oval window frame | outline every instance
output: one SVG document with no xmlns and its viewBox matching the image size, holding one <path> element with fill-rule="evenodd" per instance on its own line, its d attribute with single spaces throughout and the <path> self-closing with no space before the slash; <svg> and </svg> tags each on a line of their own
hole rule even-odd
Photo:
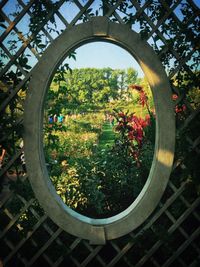
<svg viewBox="0 0 200 267">
<path fill-rule="evenodd" d="M 56 224 L 69 233 L 84 239 L 88 239 L 92 244 L 103 244 L 108 240 L 114 239 L 124 235 L 130 232 L 139 226 L 146 220 L 156 207 L 162 196 L 168 182 L 172 167 L 174 155 L 175 139 L 175 119 L 171 97 L 171 91 L 169 81 L 161 63 L 151 47 L 145 41 L 141 40 L 140 35 L 136 33 L 126 25 L 118 24 L 110 21 L 105 17 L 95 17 L 89 21 L 78 25 L 69 27 L 56 39 L 52 43 L 46 50 L 38 63 L 34 68 L 29 85 L 25 103 L 24 120 L 24 138 L 26 163 L 29 177 L 34 193 L 47 214 Z M 94 219 L 80 214 L 66 206 L 57 194 L 55 189 L 50 180 L 46 166 L 43 148 L 43 119 L 45 98 L 52 79 L 56 69 L 59 65 L 70 52 L 83 44 L 95 41 L 105 41 L 113 43 L 125 49 L 137 60 L 143 71 L 148 81 L 152 91 L 156 113 L 156 137 L 154 155 L 148 178 L 142 190 L 136 199 L 126 210 L 112 217 L 103 219 Z"/>
</svg>

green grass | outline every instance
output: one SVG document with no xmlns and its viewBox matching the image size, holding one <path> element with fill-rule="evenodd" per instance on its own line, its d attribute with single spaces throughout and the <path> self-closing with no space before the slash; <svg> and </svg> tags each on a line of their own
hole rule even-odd
<svg viewBox="0 0 200 267">
<path fill-rule="evenodd" d="M 113 145 L 115 137 L 115 133 L 113 131 L 112 127 L 109 122 L 108 122 L 104 123 L 104 124 L 102 128 L 102 134 L 100 135 L 99 142 L 99 148 L 102 149 L 107 148 L 105 147 Z"/>
</svg>

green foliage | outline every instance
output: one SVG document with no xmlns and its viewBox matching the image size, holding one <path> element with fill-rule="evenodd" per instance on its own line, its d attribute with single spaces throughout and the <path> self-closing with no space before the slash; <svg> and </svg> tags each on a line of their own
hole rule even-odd
<svg viewBox="0 0 200 267">
<path fill-rule="evenodd" d="M 133 100 L 135 96 L 133 90 L 129 88 L 130 83 L 141 83 L 143 80 L 137 78 L 137 73 L 134 69 L 130 68 L 126 70 L 113 70 L 110 68 L 99 69 L 91 68 L 70 70 L 67 63 L 63 63 L 56 73 L 51 84 L 46 103 L 45 116 L 45 137 L 44 135 L 46 160 L 50 176 L 57 192 L 68 206 L 84 214 L 95 217 L 102 217 L 111 216 L 123 210 L 131 204 L 140 192 L 147 178 L 153 151 L 152 147 L 153 139 L 146 146 L 141 153 L 142 159 L 143 171 L 138 169 L 138 162 L 130 154 L 124 138 L 120 139 L 120 135 L 115 133 L 109 122 L 105 120 L 105 114 L 112 116 L 114 108 L 130 109 L 131 112 L 139 112 L 144 118 L 147 113 L 147 109 L 142 109 L 138 101 L 138 95 L 134 101 L 135 105 L 133 105 Z M 49 124 L 46 118 L 51 114 L 58 114 L 63 113 L 65 117 L 65 121 L 61 124 L 57 123 Z M 149 90 L 147 82 L 143 81 L 143 86 L 144 90 L 152 102 L 152 97 Z"/>
<path fill-rule="evenodd" d="M 138 168 L 136 162 L 133 157 L 130 157 L 125 146 L 121 143 L 118 142 L 119 137 L 116 137 L 115 144 L 102 147 L 94 146 L 94 141 L 86 144 L 80 142 L 80 139 L 74 138 L 72 137 L 77 134 L 71 132 L 70 137 L 73 140 L 69 145 L 67 140 L 61 144 L 60 149 L 57 153 L 56 161 L 51 167 L 50 175 L 58 193 L 66 204 L 77 211 L 86 215 L 99 218 L 113 215 L 123 210 L 131 204 L 140 192 L 147 178 L 153 151 L 152 146 L 153 145 L 145 146 L 142 152 L 142 168 Z M 62 152 L 62 147 L 65 150 Z"/>
<path fill-rule="evenodd" d="M 98 109 L 104 106 L 112 100 L 122 100 L 127 97 L 128 91 L 128 86 L 130 82 L 137 82 L 137 72 L 133 69 L 129 68 L 127 72 L 123 70 L 113 70 L 110 68 L 98 69 L 92 68 L 68 70 L 69 66 L 65 64 L 65 68 L 61 70 L 60 67 L 55 75 L 48 94 L 47 98 L 47 102 L 50 108 L 48 108 L 49 113 L 57 113 L 63 112 L 67 113 L 71 111 L 84 112 L 91 110 Z"/>
<path fill-rule="evenodd" d="M 177 128 L 176 143 L 176 147 L 175 160 L 179 163 L 177 169 L 176 176 L 179 177 L 179 182 L 182 182 L 184 180 L 195 184 L 198 195 L 200 192 L 200 187 L 199 172 L 198 163 L 200 159 L 198 151 L 198 146 L 197 144 L 199 136 L 198 130 L 200 126 L 199 109 L 199 100 L 200 96 L 199 85 L 199 71 L 188 73 L 184 71 L 180 71 L 173 79 L 173 86 L 175 86 L 178 93 L 179 94 L 175 94 L 176 98 L 175 102 L 176 124 Z M 186 103 L 190 103 L 190 106 L 186 106 Z"/>
<path fill-rule="evenodd" d="M 29 27 L 31 31 L 33 34 L 37 33 L 40 28 L 42 27 L 44 22 L 46 22 L 48 14 L 50 13 L 54 13 L 57 9 L 58 3 L 58 1 L 54 3 L 53 1 L 49 1 L 47 2 L 40 0 L 39 0 L 35 2 L 34 3 L 32 7 L 33 11 L 32 9 L 33 16 L 30 17 L 30 22 Z M 50 22 L 54 24 L 56 24 L 54 16 L 50 18 Z"/>
<path fill-rule="evenodd" d="M 87 199 L 86 206 L 81 204 L 78 208 L 78 211 L 87 215 L 94 217 L 105 217 L 114 215 L 129 206 L 141 190 L 141 180 L 135 167 L 134 160 L 127 156 L 126 152 L 116 146 L 111 149 L 109 148 L 98 151 L 90 157 L 83 161 L 78 161 L 77 168 L 79 174 L 80 188 L 86 197 Z"/>
<path fill-rule="evenodd" d="M 74 114 L 72 111 L 66 115 L 64 123 L 61 125 L 57 123 L 50 124 L 46 123 L 45 134 L 45 149 L 46 159 L 50 175 L 57 192 L 68 206 L 83 214 L 91 217 L 100 218 L 114 215 L 128 207 L 138 195 L 147 179 L 153 154 L 154 130 L 146 130 L 146 140 L 141 153 L 141 161 L 142 167 L 138 169 L 138 161 L 131 155 L 128 147 L 129 145 L 125 138 L 114 132 L 114 129 L 107 120 L 105 116 L 110 110 L 114 114 L 113 107 L 122 105 L 126 107 L 129 102 L 131 108 L 136 112 L 141 113 L 141 106 L 138 104 L 136 109 L 131 106 L 131 98 L 128 102 L 119 98 L 113 106 L 113 101 L 106 101 L 106 109 L 102 110 L 101 102 L 97 102 L 99 111 L 97 112 L 86 112 Z M 53 100 L 51 104 L 51 111 L 57 108 L 57 101 L 50 95 L 49 100 Z M 55 85 L 51 87 L 53 92 L 59 92 L 60 88 Z M 83 75 L 81 79 L 87 80 L 84 77 L 85 70 L 81 70 L 77 76 Z M 111 68 L 107 74 L 111 79 L 114 84 Z M 89 69 L 91 76 L 99 71 Z M 143 109 L 142 111 L 144 118 L 148 111 Z M 62 98 L 66 95 L 59 95 L 62 104 Z M 71 87 L 76 86 L 76 81 L 75 84 L 71 83 Z M 99 80 L 94 80 L 97 85 Z M 147 139 L 149 134 L 151 140 Z M 130 95 L 127 89 L 127 95 Z M 79 85 L 83 82 L 80 80 Z M 129 72 L 133 71 L 130 68 Z M 108 79 L 107 84 L 110 83 Z"/>
</svg>

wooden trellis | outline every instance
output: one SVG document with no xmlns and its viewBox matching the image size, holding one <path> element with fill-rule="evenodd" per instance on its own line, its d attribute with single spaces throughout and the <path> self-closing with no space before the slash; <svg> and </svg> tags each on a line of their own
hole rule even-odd
<svg viewBox="0 0 200 267">
<path fill-rule="evenodd" d="M 0 32 L 1 76 L 1 103 L 0 110 L 1 114 L 0 143 L 10 145 L 7 161 L 0 170 L 1 187 L 0 196 L 0 258 L 5 266 L 149 266 L 200 266 L 200 199 L 197 188 L 192 178 L 198 167 L 200 137 L 197 128 L 194 135 L 195 127 L 199 119 L 200 108 L 198 104 L 194 105 L 186 95 L 195 86 L 194 73 L 198 75 L 199 51 L 199 45 L 197 40 L 199 17 L 198 1 L 186 0 L 169 1 L 165 0 L 153 1 L 125 0 L 111 1 L 79 0 L 67 1 L 61 0 L 57 2 L 48 0 L 41 1 L 31 0 L 2 0 L 0 4 L 1 10 Z M 64 29 L 88 20 L 93 16 L 106 16 L 120 24 L 128 24 L 133 30 L 137 30 L 145 40 L 151 44 L 165 67 L 170 80 L 183 74 L 193 78 L 188 90 L 187 85 L 180 88 L 179 84 L 173 84 L 172 90 L 180 96 L 179 101 L 187 107 L 186 117 L 177 124 L 177 143 L 180 136 L 184 135 L 184 145 L 183 150 L 188 151 L 193 155 L 195 164 L 190 168 L 187 164 L 187 153 L 182 153 L 181 157 L 177 155 L 170 181 L 157 209 L 143 225 L 128 235 L 108 242 L 104 245 L 91 245 L 88 241 L 69 235 L 52 222 L 40 207 L 33 194 L 26 175 L 22 176 L 17 166 L 22 151 L 17 145 L 22 136 L 23 130 L 23 91 L 27 90 L 32 71 L 48 44 L 52 42 L 61 32 L 55 25 L 62 23 Z M 34 7 L 37 2 L 49 4 L 50 8 L 44 6 L 47 10 L 35 28 L 23 27 L 25 23 L 35 16 Z M 67 19 L 67 14 L 70 13 L 71 5 L 75 6 L 77 11 L 71 20 Z M 20 110 L 15 108 L 21 98 Z M 15 172 L 18 178 L 12 175 L 11 171 Z M 168 30 L 173 31 L 173 35 L 169 35 Z M 36 41 L 41 34 L 40 42 Z M 156 11 L 160 16 L 154 16 Z M 32 57 L 26 57 L 28 53 Z M 181 51 L 180 46 L 184 46 Z"/>
</svg>

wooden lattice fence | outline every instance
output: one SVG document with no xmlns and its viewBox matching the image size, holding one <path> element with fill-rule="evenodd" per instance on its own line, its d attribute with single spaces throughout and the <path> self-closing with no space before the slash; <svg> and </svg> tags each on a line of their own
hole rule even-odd
<svg viewBox="0 0 200 267">
<path fill-rule="evenodd" d="M 198 1 L 188 0 L 161 0 L 157 1 L 149 0 L 118 0 L 113 1 L 77 0 L 70 1 L 32 0 L 1 0 L 0 20 L 1 88 L 0 143 L 6 148 L 7 159 L 0 170 L 0 180 L 1 184 L 0 193 L 0 256 L 4 266 L 153 266 L 200 266 L 200 228 L 199 165 L 200 161 L 199 110 L 199 42 L 198 38 L 199 30 L 199 12 Z M 88 20 L 93 16 L 103 15 L 120 24 L 127 24 L 152 46 L 162 62 L 166 70 L 172 86 L 172 93 L 179 96 L 175 103 L 180 108 L 184 107 L 184 112 L 177 113 L 177 134 L 175 162 L 168 186 L 156 210 L 144 224 L 130 234 L 115 240 L 107 241 L 106 245 L 91 245 L 88 241 L 77 238 L 65 232 L 52 222 L 47 216 L 34 197 L 27 175 L 21 175 L 20 157 L 23 150 L 17 145 L 23 134 L 23 104 L 29 80 L 33 69 L 48 45 L 66 28 Z M 72 4 L 76 11 L 71 14 Z M 62 29 L 55 28 L 62 23 Z"/>
</svg>

